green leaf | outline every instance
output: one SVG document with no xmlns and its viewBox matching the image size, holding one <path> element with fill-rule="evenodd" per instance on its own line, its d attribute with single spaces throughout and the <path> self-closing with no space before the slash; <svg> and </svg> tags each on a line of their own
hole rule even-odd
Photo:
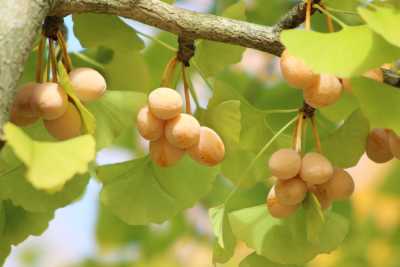
<svg viewBox="0 0 400 267">
<path fill-rule="evenodd" d="M 56 143 L 52 142 L 41 142 L 33 140 L 19 128 L 11 123 L 7 123 L 4 127 L 5 138 L 17 156 L 27 167 L 26 178 L 35 188 L 43 190 L 54 191 L 52 192 L 61 190 L 65 183 L 73 178 L 77 174 L 85 174 L 88 170 L 88 165 L 95 157 L 95 143 L 91 135 L 87 135 L 81 136 L 70 140 Z"/>
<path fill-rule="evenodd" d="M 365 78 L 356 78 L 351 81 L 353 88 L 353 92 L 359 102 L 361 110 L 370 122 L 372 128 L 389 128 L 395 130 L 399 135 L 400 131 L 400 123 L 398 115 L 400 114 L 400 90 L 397 88 Z"/>
<path fill-rule="evenodd" d="M 358 12 L 361 16 L 367 23 L 370 28 L 384 38 L 390 43 L 396 46 L 400 46 L 400 33 L 397 26 L 400 19 L 400 11 L 390 6 L 383 6 L 373 5 L 375 6 L 363 7 L 359 7 Z"/>
<path fill-rule="evenodd" d="M 3 203 L 1 200 L 0 205 L 0 239 L 3 234 L 5 228 L 6 220 L 5 208 Z"/>
<path fill-rule="evenodd" d="M 311 243 L 316 244 L 320 244 L 320 233 L 325 221 L 324 215 L 321 209 L 321 205 L 316 197 L 313 193 L 309 193 L 303 203 L 303 207 L 305 211 L 306 218 L 307 234 L 307 240 Z"/>
<path fill-rule="evenodd" d="M 114 51 L 114 55 L 112 61 L 105 65 L 105 74 L 109 90 L 130 91 L 134 91 L 147 92 L 151 89 L 150 86 L 150 75 L 148 67 L 145 61 L 143 56 L 137 51 L 131 51 L 123 52 L 118 50 Z"/>
<path fill-rule="evenodd" d="M 72 99 L 79 111 L 83 122 L 86 133 L 90 134 L 94 134 L 96 129 L 96 120 L 93 115 L 90 112 L 82 103 L 77 96 L 73 87 L 70 81 L 69 76 L 63 64 L 59 62 L 58 66 L 59 76 L 59 83 L 66 92 L 71 99 Z"/>
<path fill-rule="evenodd" d="M 5 212 L 6 221 L 3 234 L 0 241 L 0 248 L 2 244 L 11 245 L 15 245 L 20 243 L 24 240 L 31 235 L 39 235 L 44 232 L 48 226 L 48 222 L 53 218 L 53 212 L 39 212 L 35 213 L 26 211 L 19 207 L 14 206 L 8 201 L 3 201 Z"/>
<path fill-rule="evenodd" d="M 213 256 L 213 263 L 225 263 L 233 256 L 236 245 L 236 240 L 232 232 L 228 219 L 225 207 L 226 206 L 222 205 L 217 207 L 209 209 L 209 215 L 212 225 L 214 234 L 217 239 L 214 245 Z"/>
<path fill-rule="evenodd" d="M 101 14 L 91 14 L 88 13 L 84 14 L 73 14 L 74 27 L 73 27 L 75 35 L 79 40 L 82 46 L 82 47 L 89 48 L 103 46 L 110 48 L 116 51 L 126 52 L 133 50 L 139 50 L 144 48 L 144 43 L 137 35 L 135 30 L 124 22 L 117 16 Z"/>
<path fill-rule="evenodd" d="M 366 25 L 360 26 L 348 26 L 337 32 L 331 33 L 323 33 L 301 30 L 288 30 L 281 33 L 281 40 L 287 48 L 291 54 L 300 58 L 316 72 L 321 73 L 327 73 L 342 77 L 347 77 L 360 75 L 371 69 L 378 67 L 387 62 L 392 62 L 400 57 L 400 49 L 388 43 L 380 36 L 376 34 Z"/>
<path fill-rule="evenodd" d="M 282 264 L 301 264 L 309 261 L 321 253 L 328 253 L 337 248 L 344 239 L 348 231 L 348 223 L 342 216 L 330 212 L 326 213 L 325 222 L 321 230 L 319 237 L 320 243 L 316 245 L 308 241 L 306 227 L 306 217 L 302 208 L 292 216 L 287 219 L 283 220 L 276 219 L 270 216 L 265 205 L 261 205 L 241 210 L 235 211 L 229 214 L 229 219 L 233 232 L 237 239 L 244 241 L 248 247 L 255 249 L 256 253 L 269 259 L 270 261 Z"/>
<path fill-rule="evenodd" d="M 356 97 L 355 98 L 354 94 L 346 91 L 343 91 L 341 96 L 337 102 L 332 105 L 319 109 L 319 110 L 324 117 L 336 123 L 340 123 L 353 113 L 355 110 L 359 108 L 359 104 Z"/>
<path fill-rule="evenodd" d="M 358 109 L 351 114 L 341 126 L 325 139 L 322 142 L 322 149 L 326 157 L 331 161 L 333 165 L 343 168 L 348 168 L 356 165 L 365 151 L 365 145 L 370 128 L 368 120 L 360 110 Z"/>
<path fill-rule="evenodd" d="M 206 76 L 213 76 L 225 69 L 228 66 L 232 64 L 237 63 L 241 60 L 243 52 L 245 51 L 245 48 L 238 46 L 227 44 L 203 40 L 198 43 L 196 50 L 196 54 L 194 60 Z M 221 15 L 232 19 L 242 20 L 246 20 L 245 11 L 245 5 L 244 1 L 240 1 L 228 7 Z"/>
<path fill-rule="evenodd" d="M 0 159 L 0 200 L 11 200 L 14 205 L 19 206 L 28 211 L 35 212 L 43 212 L 66 206 L 81 196 L 84 191 L 89 180 L 89 175 L 82 176 L 80 175 L 74 177 L 69 181 L 68 181 L 60 192 L 51 193 L 35 189 L 31 183 L 25 178 L 26 169 L 21 161 L 20 162 L 12 152 L 10 147 L 6 146 L 2 151 L 2 159 Z M 4 160 L 6 150 L 13 154 L 6 160 Z"/>
<path fill-rule="evenodd" d="M 99 214 L 96 225 L 96 238 L 102 249 L 119 248 L 135 241 L 140 241 L 145 238 L 149 231 L 148 226 L 131 226 L 125 223 L 115 216 L 112 213 L 109 209 L 100 204 Z"/>
<path fill-rule="evenodd" d="M 136 92 L 116 91 L 108 91 L 99 100 L 87 104 L 88 108 L 96 118 L 97 129 L 95 134 L 96 146 L 98 150 L 112 144 L 116 138 L 117 138 L 127 129 L 133 126 L 139 109 L 146 104 L 147 98 L 145 94 Z"/>
<path fill-rule="evenodd" d="M 176 52 L 166 48 L 158 42 L 152 41 L 146 48 L 143 52 L 143 56 L 147 64 L 150 75 L 150 88 L 152 89 L 156 88 L 160 86 L 161 81 L 165 66 L 170 59 L 176 55 Z M 177 48 L 177 40 L 176 35 L 172 34 L 168 32 L 162 31 L 157 35 L 153 37 L 156 38 L 172 47 Z"/>
<path fill-rule="evenodd" d="M 253 167 L 248 169 L 249 166 L 263 147 L 273 136 L 271 129 L 266 120 L 266 113 L 253 107 L 240 95 L 230 86 L 223 82 L 217 80 L 214 86 L 214 93 L 212 99 L 209 101 L 208 108 L 204 116 L 206 118 L 205 123 L 209 123 L 209 119 L 212 115 L 214 109 L 223 104 L 224 109 L 228 107 L 230 110 L 229 123 L 228 118 L 222 119 L 229 124 L 218 124 L 216 120 L 210 126 L 216 129 L 223 137 L 227 136 L 227 134 L 221 134 L 238 130 L 231 127 L 239 127 L 238 119 L 240 118 L 240 138 L 239 143 L 235 142 L 227 142 L 231 137 L 224 141 L 226 148 L 226 154 L 221 166 L 223 175 L 230 179 L 236 184 L 239 180 L 243 180 L 240 186 L 249 187 L 269 176 L 269 170 L 264 166 L 272 152 L 276 150 L 276 143 L 272 144 L 254 163 Z M 240 108 L 240 115 L 237 110 L 238 104 Z"/>
<path fill-rule="evenodd" d="M 299 267 L 299 265 L 284 265 L 273 262 L 262 256 L 257 255 L 256 253 L 253 253 L 249 255 L 239 264 L 239 267 Z"/>
<path fill-rule="evenodd" d="M 156 223 L 160 223 L 172 217 L 182 210 L 192 206 L 211 189 L 212 184 L 219 170 L 218 167 L 211 168 L 203 166 L 186 157 L 181 160 L 174 166 L 167 168 L 162 168 L 153 163 L 148 157 L 116 164 L 99 167 L 98 172 L 98 177 L 103 181 L 104 185 L 101 195 L 102 202 L 116 215 L 125 222 L 132 225 L 143 225 L 151 222 Z"/>
<path fill-rule="evenodd" d="M 209 109 L 206 114 L 206 124 L 219 133 L 224 142 L 233 143 L 240 143 L 241 122 L 240 101 L 236 100 L 229 100 L 221 103 L 216 106 Z"/>
</svg>

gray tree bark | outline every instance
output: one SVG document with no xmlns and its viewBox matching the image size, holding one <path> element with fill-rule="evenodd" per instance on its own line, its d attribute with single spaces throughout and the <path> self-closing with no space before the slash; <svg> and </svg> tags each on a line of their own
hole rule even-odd
<svg viewBox="0 0 400 267">
<path fill-rule="evenodd" d="M 15 88 L 23 70 L 24 64 L 31 50 L 35 37 L 39 32 L 41 23 L 47 15 L 64 16 L 73 13 L 91 12 L 117 15 L 136 20 L 163 30 L 192 39 L 203 39 L 234 44 L 267 52 L 279 56 L 284 48 L 279 39 L 279 34 L 283 29 L 294 28 L 304 22 L 306 5 L 303 0 L 290 11 L 274 26 L 263 26 L 251 23 L 221 17 L 209 14 L 194 12 L 169 5 L 159 0 L 1 0 L 0 12 L 0 137 L 2 127 L 8 119 L 10 106 L 15 94 Z M 393 85 L 393 76 L 389 79 Z M 320 0 L 314 0 L 315 4 Z"/>
</svg>

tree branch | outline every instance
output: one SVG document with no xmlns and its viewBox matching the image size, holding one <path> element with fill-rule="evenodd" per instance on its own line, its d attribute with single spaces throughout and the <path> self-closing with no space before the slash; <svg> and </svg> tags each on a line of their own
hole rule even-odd
<svg viewBox="0 0 400 267">
<path fill-rule="evenodd" d="M 52 15 L 57 15 L 61 16 L 73 13 L 91 12 L 112 14 L 121 16 L 141 22 L 178 35 L 184 35 L 188 38 L 193 39 L 203 39 L 234 44 L 267 52 L 279 56 L 283 50 L 283 46 L 279 40 L 279 33 L 282 29 L 290 27 L 296 27 L 304 21 L 305 15 L 305 4 L 302 2 L 294 7 L 285 18 L 273 27 L 263 26 L 251 23 L 225 18 L 218 16 L 190 11 L 173 6 L 157 0 L 64 0 L 53 10 Z"/>
<path fill-rule="evenodd" d="M 15 94 L 15 89 L 17 82 L 21 75 L 24 64 L 31 50 L 34 39 L 38 33 L 42 22 L 47 15 L 63 16 L 73 13 L 81 13 L 86 12 L 110 14 L 126 17 L 193 40 L 203 39 L 233 44 L 256 49 L 280 56 L 284 48 L 283 44 L 279 40 L 280 33 L 283 29 L 294 28 L 304 22 L 306 5 L 303 0 L 291 10 L 274 26 L 265 26 L 182 9 L 165 3 L 159 0 L 19 0 L 17 5 L 14 0 L 2 0 L 0 7 L 0 135 L 2 127 L 8 119 L 8 111 Z M 399 86 L 399 80 L 394 79 L 392 75 L 385 75 L 385 82 Z M 318 3 L 321 0 L 313 0 Z"/>
</svg>

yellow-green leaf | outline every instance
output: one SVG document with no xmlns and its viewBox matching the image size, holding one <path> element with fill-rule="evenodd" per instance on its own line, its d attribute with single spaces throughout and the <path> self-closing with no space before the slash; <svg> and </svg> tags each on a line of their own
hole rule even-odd
<svg viewBox="0 0 400 267">
<path fill-rule="evenodd" d="M 35 188 L 50 191 L 57 191 L 61 190 L 65 183 L 78 174 L 82 174 L 88 172 L 88 165 L 95 157 L 95 143 L 92 135 L 84 135 L 76 138 L 61 142 L 41 142 L 33 140 L 18 127 L 11 123 L 7 123 L 4 127 L 5 138 L 7 142 L 11 147 L 16 155 L 27 167 L 26 178 L 32 183 Z"/>
</svg>

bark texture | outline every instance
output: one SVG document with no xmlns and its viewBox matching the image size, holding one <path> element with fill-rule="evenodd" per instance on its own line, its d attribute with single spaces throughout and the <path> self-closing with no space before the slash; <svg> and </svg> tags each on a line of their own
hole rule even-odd
<svg viewBox="0 0 400 267">
<path fill-rule="evenodd" d="M 38 33 L 42 22 L 47 15 L 58 16 L 63 16 L 73 13 L 82 13 L 86 12 L 110 14 L 126 17 L 158 28 L 182 36 L 190 40 L 203 39 L 234 44 L 267 52 L 279 56 L 284 48 L 279 39 L 280 32 L 284 29 L 294 28 L 300 25 L 305 19 L 306 4 L 302 1 L 295 6 L 274 26 L 265 26 L 182 9 L 165 3 L 159 0 L 1 0 L 0 12 L 0 137 L 2 127 L 8 119 L 10 106 L 16 92 L 15 88 L 23 70 L 24 64 L 33 45 L 34 39 Z M 399 80 L 391 73 L 386 72 L 385 82 L 399 87 Z"/>
</svg>

